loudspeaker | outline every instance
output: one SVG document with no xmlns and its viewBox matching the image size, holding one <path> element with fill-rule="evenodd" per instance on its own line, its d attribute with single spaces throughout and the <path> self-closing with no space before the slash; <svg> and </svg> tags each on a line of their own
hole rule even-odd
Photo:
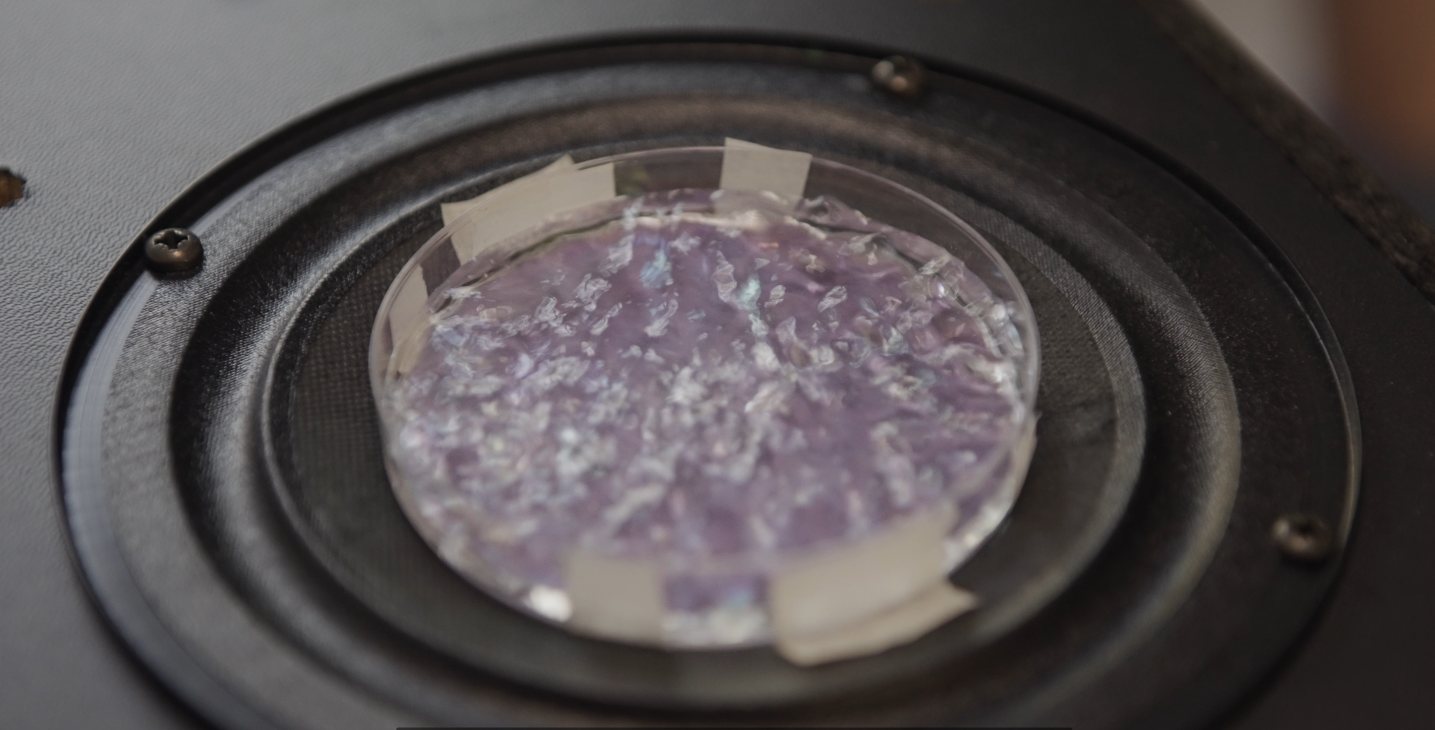
<svg viewBox="0 0 1435 730">
<path fill-rule="evenodd" d="M 4 436 L 2 710 L 14 725 L 262 728 L 535 725 L 913 725 L 1087 727 L 1333 727 L 1427 723 L 1435 582 L 1435 539 L 1421 521 L 1435 510 L 1430 414 L 1435 411 L 1435 235 L 1303 111 L 1182 5 L 1162 2 L 718 3 L 615 2 L 286 8 L 247 4 L 94 10 L 58 0 L 9 14 L 0 45 L 6 164 L 25 182 L 20 198 L 0 212 L 6 358 Z M 716 652 L 655 650 L 576 636 L 518 613 L 461 579 L 413 531 L 390 490 L 367 367 L 370 331 L 384 294 L 406 260 L 442 227 L 439 204 L 467 199 L 534 172 L 565 154 L 580 161 L 659 148 L 721 145 L 726 137 L 808 153 L 901 183 L 969 221 L 1011 266 L 1032 301 L 1043 350 L 1036 447 L 1021 496 L 1003 524 L 953 579 L 978 591 L 981 606 L 909 644 L 872 656 L 799 669 L 766 648 Z M 189 258 L 164 271 L 144 262 L 152 233 L 189 230 Z M 892 56 L 910 84 L 892 84 Z"/>
</svg>

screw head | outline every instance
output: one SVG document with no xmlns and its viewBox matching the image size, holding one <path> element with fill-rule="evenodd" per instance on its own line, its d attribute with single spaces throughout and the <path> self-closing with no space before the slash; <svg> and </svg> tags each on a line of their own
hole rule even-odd
<svg viewBox="0 0 1435 730">
<path fill-rule="evenodd" d="M 144 249 L 147 262 L 152 270 L 165 273 L 173 273 L 189 271 L 197 267 L 203 259 L 203 249 L 199 239 L 193 232 L 180 228 L 171 228 L 156 232 L 146 242 Z"/>
<path fill-rule="evenodd" d="M 1311 563 L 1321 562 L 1329 556 L 1334 545 L 1333 533 L 1321 518 L 1309 513 L 1291 513 L 1280 517 L 1273 523 L 1271 533 L 1273 541 L 1285 556 L 1294 560 Z"/>
<path fill-rule="evenodd" d="M 916 60 L 902 56 L 891 56 L 875 64 L 871 71 L 871 77 L 874 83 L 881 88 L 894 94 L 910 98 L 918 96 L 925 90 L 926 74 L 924 67 Z"/>
</svg>

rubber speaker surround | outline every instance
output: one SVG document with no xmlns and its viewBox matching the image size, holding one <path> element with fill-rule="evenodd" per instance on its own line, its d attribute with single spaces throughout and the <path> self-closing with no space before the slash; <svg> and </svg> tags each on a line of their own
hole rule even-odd
<svg viewBox="0 0 1435 730">
<path fill-rule="evenodd" d="M 1296 508 L 1327 515 L 1345 539 L 1360 453 L 1344 366 L 1315 306 L 1274 249 L 1195 182 L 1071 115 L 958 76 L 934 72 L 929 93 L 914 103 L 881 95 L 864 80 L 873 58 L 772 47 L 696 44 L 576 50 L 454 69 L 355 102 L 289 130 L 266 165 L 232 171 L 190 223 L 206 243 L 206 266 L 192 278 L 159 280 L 140 273 L 88 355 L 66 426 L 65 488 L 77 550 L 108 615 L 158 673 L 218 722 L 236 725 L 339 726 L 360 718 L 476 724 L 486 722 L 1057 722 L 1109 727 L 1158 716 L 1172 724 L 1196 724 L 1220 711 L 1268 668 L 1317 607 L 1338 561 L 1312 568 L 1283 561 L 1266 538 L 1271 519 Z M 437 202 L 462 199 L 533 170 L 565 152 L 581 159 L 646 148 L 719 143 L 725 135 L 813 153 L 886 176 L 927 195 L 977 226 L 1011 263 L 1036 308 L 1043 352 L 1037 449 L 1025 490 L 1004 527 L 953 579 L 982 596 L 984 606 L 905 648 L 807 671 L 786 665 L 770 651 L 664 653 L 574 637 L 501 606 L 448 570 L 409 527 L 388 490 L 365 370 L 368 333 L 381 295 L 406 257 L 440 226 Z"/>
</svg>

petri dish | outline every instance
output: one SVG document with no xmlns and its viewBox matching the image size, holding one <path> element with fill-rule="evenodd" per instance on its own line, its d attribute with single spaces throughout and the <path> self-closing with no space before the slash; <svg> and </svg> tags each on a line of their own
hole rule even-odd
<svg viewBox="0 0 1435 730">
<path fill-rule="evenodd" d="M 590 636 L 675 649 L 739 648 L 836 631 L 913 600 L 969 557 L 1009 513 L 1031 456 L 1039 354 L 1032 309 L 1009 267 L 976 230 L 934 202 L 884 177 L 806 154 L 732 142 L 726 147 L 657 149 L 576 163 L 568 160 L 444 211 L 449 222 L 402 268 L 381 305 L 370 342 L 370 370 L 393 491 L 411 523 L 448 565 L 488 593 L 535 617 Z"/>
</svg>

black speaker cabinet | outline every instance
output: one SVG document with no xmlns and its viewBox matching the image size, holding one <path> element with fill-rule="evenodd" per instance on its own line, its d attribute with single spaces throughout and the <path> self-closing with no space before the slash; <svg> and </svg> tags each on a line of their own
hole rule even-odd
<svg viewBox="0 0 1435 730">
<path fill-rule="evenodd" d="M 50 0 L 0 10 L 0 157 L 15 201 L 0 210 L 0 711 L 3 727 L 276 728 L 526 725 L 896 725 L 1191 728 L 1421 727 L 1435 724 L 1435 236 L 1297 105 L 1252 68 L 1190 10 L 1173 2 L 710 2 L 278 3 L 139 0 L 121 6 Z M 516 613 L 462 580 L 427 548 L 400 513 L 385 475 L 366 367 L 370 324 L 400 265 L 442 225 L 437 204 L 477 195 L 567 154 L 578 160 L 661 147 L 720 144 L 726 136 L 814 154 L 903 183 L 969 220 L 1007 259 L 1033 302 L 1043 347 L 1037 448 L 1022 497 L 995 536 L 955 577 L 982 588 L 983 606 L 908 645 L 870 657 L 799 670 L 769 651 L 665 652 L 579 638 Z M 202 241 L 203 264 L 177 275 L 144 266 L 146 238 L 177 226 Z M 872 72 L 894 54 L 925 68 L 914 89 Z"/>
</svg>

